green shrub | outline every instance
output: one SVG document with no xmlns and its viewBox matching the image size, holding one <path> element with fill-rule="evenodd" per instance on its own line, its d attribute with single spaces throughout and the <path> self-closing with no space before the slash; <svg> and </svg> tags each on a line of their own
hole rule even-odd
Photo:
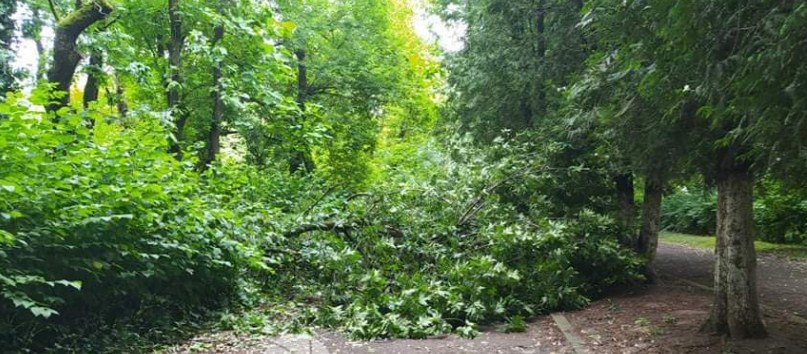
<svg viewBox="0 0 807 354">
<path fill-rule="evenodd" d="M 675 193 L 667 196 L 663 199 L 661 224 L 663 229 L 677 232 L 702 235 L 714 235 L 716 226 L 716 220 L 717 198 L 716 191 L 710 189 L 706 190 L 691 188 L 682 188 Z"/>
<path fill-rule="evenodd" d="M 122 318 L 156 305 L 165 311 L 218 306 L 232 298 L 242 269 L 259 266 L 261 255 L 237 240 L 241 231 L 230 222 L 231 211 L 219 208 L 221 196 L 201 194 L 202 180 L 198 175 L 166 153 L 165 137 L 156 121 L 142 116 L 137 126 L 122 131 L 98 125 L 94 134 L 86 127 L 82 115 L 64 112 L 56 119 L 28 108 L 25 102 L 13 99 L 0 105 L 0 180 L 0 227 L 3 237 L 0 255 L 0 346 L 10 348 L 29 345 L 46 346 L 66 328 L 82 322 Z M 101 113 L 89 112 L 92 119 Z"/>
<path fill-rule="evenodd" d="M 774 243 L 803 244 L 807 245 L 807 191 L 798 189 L 787 189 L 779 183 L 768 178 L 758 184 L 754 207 L 754 216 L 758 239 Z"/>
<path fill-rule="evenodd" d="M 798 189 L 786 189 L 779 183 L 770 179 L 764 179 L 756 185 L 754 205 L 754 212 L 755 232 L 757 239 L 774 243 L 807 244 L 807 193 Z M 717 195 L 715 190 L 683 189 L 664 198 L 662 213 L 662 225 L 664 229 L 677 232 L 702 235 L 714 235 L 716 224 Z"/>
</svg>

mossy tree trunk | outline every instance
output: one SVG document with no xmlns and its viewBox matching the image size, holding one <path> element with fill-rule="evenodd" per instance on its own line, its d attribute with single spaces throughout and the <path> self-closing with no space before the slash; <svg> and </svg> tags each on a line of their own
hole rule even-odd
<svg viewBox="0 0 807 354">
<path fill-rule="evenodd" d="M 655 257 L 658 244 L 658 239 L 661 225 L 661 210 L 663 194 L 663 180 L 655 175 L 651 175 L 645 178 L 644 194 L 643 198 L 642 207 L 641 226 L 638 238 L 636 244 L 636 252 L 646 260 L 644 274 L 648 282 L 655 282 L 655 275 L 652 270 L 651 265 Z"/>
<path fill-rule="evenodd" d="M 56 27 L 53 46 L 52 63 L 47 75 L 49 81 L 55 84 L 55 89 L 66 93 L 60 100 L 46 107 L 48 111 L 54 111 L 67 106 L 69 102 L 69 90 L 78 64 L 82 56 L 77 52 L 76 43 L 78 38 L 88 27 L 106 18 L 115 8 L 106 0 L 94 0 L 83 4 L 68 16 L 59 21 Z"/>
</svg>

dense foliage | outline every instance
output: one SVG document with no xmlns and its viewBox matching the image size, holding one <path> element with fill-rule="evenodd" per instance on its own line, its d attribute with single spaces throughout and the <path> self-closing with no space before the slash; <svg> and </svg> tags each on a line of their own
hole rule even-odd
<svg viewBox="0 0 807 354">
<path fill-rule="evenodd" d="M 355 338 L 422 337 L 444 333 L 473 336 L 481 324 L 506 321 L 518 329 L 529 315 L 582 306 L 611 286 L 655 278 L 651 268 L 660 229 L 717 234 L 717 282 L 710 330 L 740 338 L 765 334 L 755 301 L 752 217 L 763 240 L 805 243 L 807 212 L 803 181 L 807 135 L 804 65 L 807 6 L 804 1 L 576 0 L 304 0 L 146 0 L 0 1 L 0 91 L 10 91 L 0 102 L 0 346 L 10 351 L 92 352 L 147 351 L 183 329 L 219 317 L 218 326 L 271 333 L 314 325 L 341 329 Z M 416 36 L 415 25 L 428 11 L 464 29 L 463 49 L 447 54 Z M 22 41 L 36 48 L 37 59 L 18 53 Z M 728 281 L 744 284 L 728 294 Z"/>
<path fill-rule="evenodd" d="M 160 128 L 153 119 L 143 119 L 135 129 L 122 130 L 113 126 L 97 125 L 93 135 L 83 124 L 81 116 L 67 113 L 55 124 L 47 116 L 33 111 L 15 96 L 8 103 L 0 104 L 0 111 L 5 117 L 0 123 L 0 144 L 4 152 L 0 165 L 3 196 L 1 263 L 3 341 L 11 345 L 28 344 L 59 331 L 58 327 L 42 332 L 40 325 L 52 319 L 56 325 L 134 314 L 154 306 L 166 310 L 219 305 L 228 301 L 237 290 L 241 272 L 267 272 L 262 252 L 246 240 L 256 234 L 235 219 L 236 211 L 225 207 L 230 195 L 198 192 L 209 182 L 165 153 L 166 143 Z"/>
<path fill-rule="evenodd" d="M 443 76 L 434 50 L 414 35 L 412 5 L 406 1 L 227 2 L 168 1 L 95 1 L 74 3 L 32 1 L 18 4 L 23 11 L 24 38 L 36 42 L 40 56 L 34 78 L 46 81 L 24 83 L 33 92 L 11 92 L 0 105 L 0 266 L 0 345 L 4 350 L 100 352 L 145 351 L 210 319 L 219 326 L 273 333 L 313 325 L 342 329 L 354 338 L 421 337 L 446 333 L 475 336 L 480 324 L 508 321 L 523 327 L 523 318 L 552 310 L 578 308 L 612 285 L 639 280 L 640 260 L 617 242 L 631 232 L 608 216 L 611 196 L 594 185 L 567 194 L 595 178 L 607 184 L 602 165 L 586 166 L 592 159 L 560 141 L 537 147 L 529 134 L 489 138 L 490 147 L 480 148 L 444 118 L 436 134 Z M 50 53 L 41 42 L 43 27 L 53 27 L 59 39 Z M 70 93 L 52 90 L 68 84 Z M 75 76 L 87 79 L 77 86 Z"/>
</svg>

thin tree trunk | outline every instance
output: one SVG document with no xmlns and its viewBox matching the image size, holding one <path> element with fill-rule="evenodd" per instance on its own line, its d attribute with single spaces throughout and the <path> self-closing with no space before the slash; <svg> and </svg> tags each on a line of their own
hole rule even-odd
<svg viewBox="0 0 807 354">
<path fill-rule="evenodd" d="M 761 319 L 756 284 L 756 257 L 753 241 L 753 175 L 748 164 L 736 162 L 734 157 L 727 157 L 722 165 L 717 176 L 718 197 L 716 254 L 714 288 L 714 302 L 710 316 L 701 330 L 740 339 L 765 337 L 767 333 Z"/>
<path fill-rule="evenodd" d="M 545 60 L 547 48 L 546 28 L 546 0 L 539 0 L 536 18 L 537 43 L 536 47 L 537 53 L 537 64 L 539 67 L 545 65 Z M 531 114 L 527 119 L 528 125 L 532 124 L 534 117 L 541 117 L 546 113 L 547 105 L 547 96 L 545 84 L 544 86 L 541 80 L 537 80 L 537 108 L 528 110 Z"/>
<path fill-rule="evenodd" d="M 173 153 L 178 160 L 182 160 L 182 150 L 181 143 L 184 137 L 184 129 L 187 122 L 187 114 L 181 105 L 179 88 L 182 82 L 181 70 L 182 58 L 182 51 L 184 47 L 184 37 L 182 33 L 182 22 L 180 14 L 180 5 L 179 0 L 169 0 L 168 5 L 169 23 L 170 27 L 169 62 L 170 80 L 167 85 L 167 104 L 175 125 L 174 136 L 174 140 L 170 144 L 169 152 Z"/>
<path fill-rule="evenodd" d="M 630 173 L 619 175 L 613 178 L 615 185 L 616 194 L 618 206 L 618 221 L 621 227 L 629 233 L 626 239 L 621 240 L 625 245 L 631 248 L 634 248 L 634 242 L 633 227 L 636 213 L 633 177 L 634 176 Z"/>
<path fill-rule="evenodd" d="M 213 88 L 211 96 L 213 104 L 212 111 L 212 119 L 207 141 L 206 157 L 202 160 L 202 169 L 206 168 L 215 161 L 216 157 L 220 151 L 221 124 L 223 116 L 222 89 L 221 81 L 222 73 L 222 65 L 220 59 L 213 64 L 213 71 L 212 75 L 213 79 L 212 86 Z M 214 35 L 212 39 L 212 46 L 215 47 L 223 39 L 224 33 L 224 26 L 221 24 L 214 29 Z"/>
<path fill-rule="evenodd" d="M 53 61 L 48 73 L 48 80 L 56 85 L 56 90 L 66 93 L 59 101 L 46 107 L 48 111 L 54 111 L 69 105 L 69 90 L 77 66 L 81 58 L 76 48 L 76 42 L 80 34 L 91 25 L 106 18 L 113 10 L 113 6 L 106 0 L 94 0 L 83 5 L 57 24 L 55 31 L 53 50 Z"/>
<path fill-rule="evenodd" d="M 301 48 L 294 52 L 298 62 L 297 85 L 298 83 L 297 103 L 304 121 L 304 119 L 309 89 L 307 77 L 306 52 Z M 305 173 L 309 173 L 313 171 L 315 167 L 309 153 L 305 142 L 301 141 L 294 141 L 301 146 L 293 146 L 289 163 L 289 170 L 291 174 L 301 171 Z"/>
<path fill-rule="evenodd" d="M 646 260 L 644 274 L 648 282 L 655 282 L 655 277 L 651 265 L 655 257 L 657 248 L 661 221 L 661 209 L 663 193 L 663 183 L 661 179 L 655 176 L 648 176 L 645 181 L 643 201 L 642 204 L 642 216 L 640 233 L 636 243 L 636 252 Z"/>
<path fill-rule="evenodd" d="M 124 89 L 117 74 L 115 74 L 114 77 L 116 102 L 116 106 L 119 113 L 122 118 L 126 117 L 128 113 L 128 105 L 126 101 Z"/>
<path fill-rule="evenodd" d="M 98 100 L 99 92 L 99 76 L 102 75 L 103 59 L 103 52 L 94 49 L 90 57 L 86 83 L 85 84 L 83 95 L 83 107 L 88 110 L 90 103 Z"/>
<path fill-rule="evenodd" d="M 12 18 L 16 8 L 16 0 L 0 0 L 0 29 L 0 101 L 5 100 L 5 93 L 14 88 L 15 79 L 11 65 L 12 58 L 14 57 L 11 46 L 15 29 L 15 24 Z"/>
</svg>

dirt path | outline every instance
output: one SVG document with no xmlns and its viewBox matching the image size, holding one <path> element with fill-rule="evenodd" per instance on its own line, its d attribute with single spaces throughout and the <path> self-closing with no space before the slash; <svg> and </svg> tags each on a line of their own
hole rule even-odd
<svg viewBox="0 0 807 354">
<path fill-rule="evenodd" d="M 807 263 L 790 261 L 771 255 L 759 255 L 758 260 L 758 284 L 761 303 L 790 313 L 807 319 Z M 661 243 L 659 245 L 655 268 L 660 275 L 669 275 L 685 279 L 704 285 L 711 286 L 713 282 L 713 252 L 673 244 Z"/>
</svg>

